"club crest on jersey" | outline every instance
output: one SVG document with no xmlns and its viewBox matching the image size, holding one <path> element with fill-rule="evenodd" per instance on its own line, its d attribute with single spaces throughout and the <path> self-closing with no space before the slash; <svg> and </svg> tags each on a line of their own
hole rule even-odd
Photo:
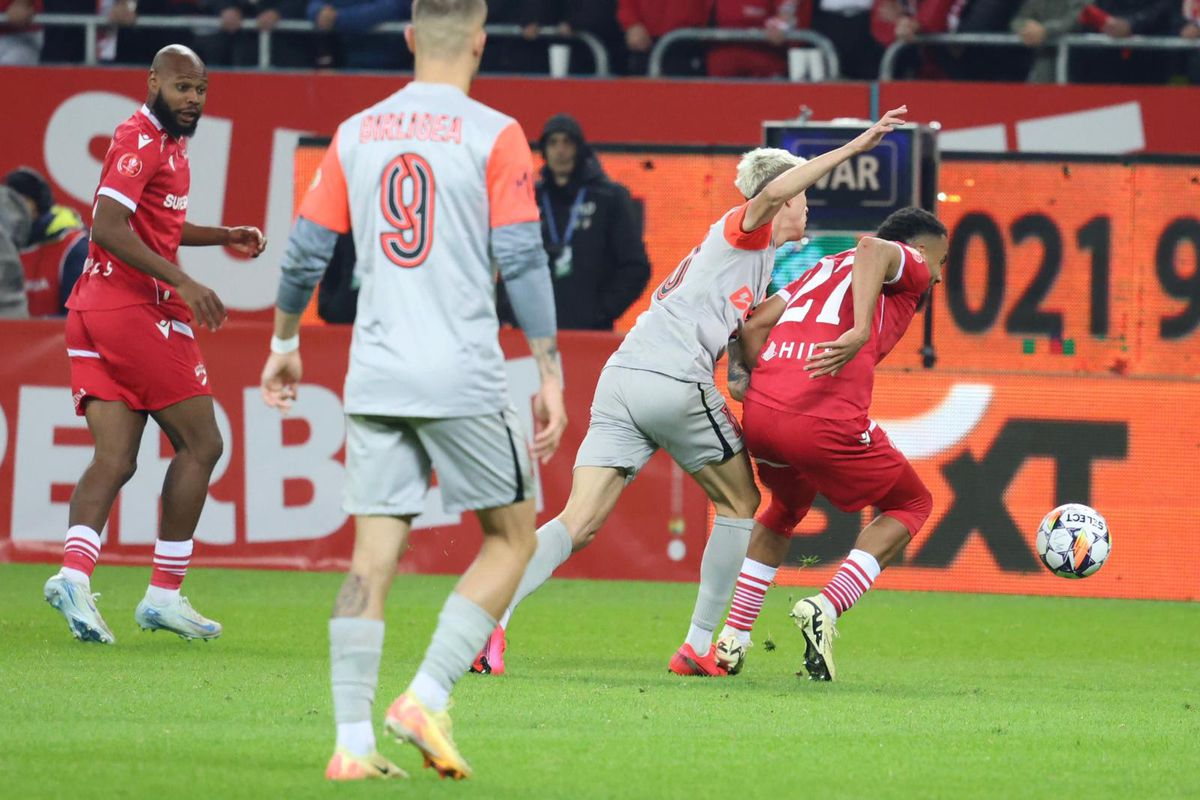
<svg viewBox="0 0 1200 800">
<path fill-rule="evenodd" d="M 200 383 L 203 386 L 207 385 L 208 380 L 206 366 L 202 363 L 198 363 L 195 367 L 194 371 L 197 379 Z"/>
<path fill-rule="evenodd" d="M 138 156 L 132 153 L 126 153 L 119 158 L 117 162 L 117 171 L 124 176 L 132 178 L 138 176 L 142 170 L 143 162 Z"/>
<path fill-rule="evenodd" d="M 171 327 L 170 321 L 164 319 L 155 324 L 156 326 L 164 338 L 169 338 Z"/>
</svg>

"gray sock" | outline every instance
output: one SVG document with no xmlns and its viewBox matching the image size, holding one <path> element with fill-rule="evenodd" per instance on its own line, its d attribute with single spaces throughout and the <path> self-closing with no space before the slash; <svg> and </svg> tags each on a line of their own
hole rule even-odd
<svg viewBox="0 0 1200 800">
<path fill-rule="evenodd" d="M 454 684 L 465 674 L 484 645 L 497 623 L 483 608 L 457 593 L 450 594 L 439 616 L 438 624 L 415 679 L 409 688 L 421 702 L 435 712 L 445 707 Z"/>
<path fill-rule="evenodd" d="M 521 601 L 549 580 L 555 570 L 564 563 L 572 555 L 573 543 L 567 527 L 556 518 L 543 525 L 537 532 L 537 548 L 526 569 L 503 621 L 507 626 L 507 619 Z"/>
<path fill-rule="evenodd" d="M 335 721 L 340 724 L 371 721 L 384 637 L 384 625 L 383 621 L 343 617 L 335 617 L 329 623 L 330 654 Z"/>
<path fill-rule="evenodd" d="M 701 578 L 687 641 L 699 655 L 708 653 L 714 632 L 732 597 L 741 568 L 746 555 L 754 523 L 754 519 L 736 519 L 717 515 L 702 557 Z"/>
</svg>

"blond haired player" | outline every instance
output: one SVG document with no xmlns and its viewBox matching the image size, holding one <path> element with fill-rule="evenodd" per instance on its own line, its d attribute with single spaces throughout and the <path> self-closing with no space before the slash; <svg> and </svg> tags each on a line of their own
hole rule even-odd
<svg viewBox="0 0 1200 800">
<path fill-rule="evenodd" d="M 443 606 L 431 643 L 411 685 L 387 708 L 385 730 L 417 747 L 442 777 L 467 778 L 472 772 L 452 741 L 447 707 L 452 686 L 467 670 L 507 606 L 535 546 L 535 491 L 528 447 L 508 394 L 495 310 L 494 257 L 540 370 L 542 384 L 533 406 L 541 427 L 532 450 L 544 460 L 554 453 L 566 423 L 555 339 L 554 304 L 534 196 L 532 160 L 527 138 L 516 121 L 466 96 L 484 48 L 486 7 L 484 0 L 417 0 L 405 39 L 415 55 L 415 81 L 341 124 L 300 209 L 283 265 L 272 346 L 261 380 L 265 401 L 286 412 L 294 400 L 301 376 L 298 319 L 331 256 L 338 232 L 354 231 L 360 292 L 344 395 L 347 423 L 345 509 L 356 517 L 353 559 L 329 623 L 337 745 L 325 775 L 334 780 L 401 777 L 404 773 L 377 752 L 371 722 L 384 634 L 384 603 L 414 517 L 421 511 L 434 467 L 446 508 L 476 511 L 484 532 L 482 548 Z"/>
<path fill-rule="evenodd" d="M 712 225 L 704 239 L 654 293 L 650 308 L 642 314 L 602 372 L 592 404 L 590 427 L 577 455 L 571 492 L 563 513 L 538 529 L 538 547 L 514 599 L 513 607 L 544 582 L 570 555 L 588 544 L 612 510 L 622 490 L 660 446 L 694 477 L 715 505 L 716 517 L 703 555 L 698 593 L 687 638 L 670 661 L 669 670 L 680 675 L 721 676 L 727 671 L 718 661 L 712 635 L 732 596 L 749 541 L 759 496 L 737 423 L 714 383 L 714 367 L 751 308 L 764 299 L 774 264 L 775 247 L 804 236 L 807 214 L 804 191 L 844 160 L 875 147 L 906 109 L 901 108 L 887 113 L 877 124 L 848 144 L 807 162 L 780 149 L 756 149 L 739 161 L 736 186 L 747 200 Z M 493 635 L 474 667 L 480 671 L 502 672 L 505 633 L 502 628 Z"/>
</svg>

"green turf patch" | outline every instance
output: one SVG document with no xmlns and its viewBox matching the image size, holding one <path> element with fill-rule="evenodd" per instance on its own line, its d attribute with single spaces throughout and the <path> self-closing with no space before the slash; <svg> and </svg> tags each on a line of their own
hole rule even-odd
<svg viewBox="0 0 1200 800">
<path fill-rule="evenodd" d="M 131 619 L 150 569 L 101 567 L 93 584 L 118 643 L 111 647 L 75 643 L 61 618 L 41 599 L 41 586 L 54 567 L 0 564 L 0 796 L 16 798 L 282 798 L 384 796 L 479 798 L 855 798 L 1200 797 L 1200 608 L 1194 604 L 873 592 L 843 620 L 836 648 L 840 682 L 820 685 L 796 678 L 804 648 L 786 613 L 805 590 L 777 587 L 770 592 L 744 672 L 730 679 L 683 679 L 666 673 L 666 663 L 687 629 L 695 588 L 677 584 L 553 581 L 521 608 L 510 627 L 507 676 L 466 676 L 456 689 L 455 735 L 477 778 L 463 783 L 440 782 L 412 749 L 381 741 L 381 750 L 414 775 L 405 783 L 330 786 L 321 778 L 333 737 L 328 681 L 326 623 L 340 575 L 196 569 L 185 586 L 197 609 L 225 624 L 225 636 L 211 644 L 140 632 Z M 452 578 L 399 576 L 392 592 L 377 717 L 412 678 Z"/>
</svg>

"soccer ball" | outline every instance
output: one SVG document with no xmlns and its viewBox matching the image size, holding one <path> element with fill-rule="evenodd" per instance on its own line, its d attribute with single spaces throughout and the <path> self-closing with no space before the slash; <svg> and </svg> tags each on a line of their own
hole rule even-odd
<svg viewBox="0 0 1200 800">
<path fill-rule="evenodd" d="M 1106 521 L 1096 510 L 1084 504 L 1066 504 L 1056 508 L 1044 517 L 1038 529 L 1036 540 L 1036 549 L 1043 564 L 1054 574 L 1060 577 L 1076 579 L 1088 577 L 1099 570 L 1111 553 L 1111 537 Z"/>
<path fill-rule="evenodd" d="M 718 664 L 727 670 L 730 675 L 735 675 L 739 673 L 744 663 L 747 647 L 730 634 L 719 638 L 716 644 L 716 660 Z"/>
</svg>

